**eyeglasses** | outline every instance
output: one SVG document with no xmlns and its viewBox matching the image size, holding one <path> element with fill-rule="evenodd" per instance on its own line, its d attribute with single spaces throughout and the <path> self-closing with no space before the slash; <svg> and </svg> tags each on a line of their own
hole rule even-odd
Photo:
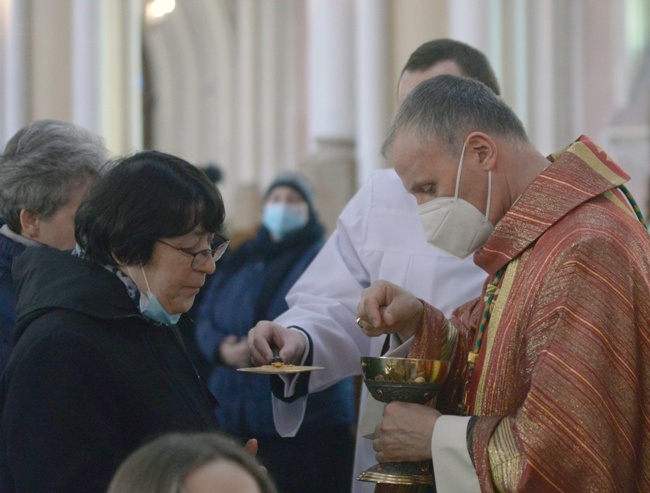
<svg viewBox="0 0 650 493">
<path fill-rule="evenodd" d="M 192 261 L 191 265 L 192 269 L 198 270 L 202 266 L 211 258 L 215 263 L 220 259 L 225 252 L 230 242 L 231 241 L 218 236 L 215 237 L 212 242 L 213 248 L 203 250 L 196 252 L 194 252 L 186 248 L 180 248 L 172 245 L 162 240 L 157 240 L 157 241 L 174 249 L 184 254 L 192 257 Z M 218 243 L 216 247 L 214 247 L 214 243 Z"/>
</svg>

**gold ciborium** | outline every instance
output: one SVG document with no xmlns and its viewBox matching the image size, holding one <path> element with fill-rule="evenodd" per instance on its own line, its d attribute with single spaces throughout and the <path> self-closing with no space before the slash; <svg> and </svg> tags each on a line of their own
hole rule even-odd
<svg viewBox="0 0 650 493">
<path fill-rule="evenodd" d="M 361 361 L 364 383 L 372 396 L 377 400 L 385 403 L 396 401 L 423 404 L 427 403 L 435 398 L 447 377 L 449 363 L 445 361 L 407 358 L 381 357 L 362 357 Z M 433 485 L 431 460 L 423 462 L 401 462 L 379 463 L 360 474 L 356 479 L 362 481 L 398 485 Z"/>
</svg>

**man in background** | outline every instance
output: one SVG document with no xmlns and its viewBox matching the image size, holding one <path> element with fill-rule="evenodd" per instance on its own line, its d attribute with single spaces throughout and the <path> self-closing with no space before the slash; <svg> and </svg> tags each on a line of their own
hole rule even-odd
<svg viewBox="0 0 650 493">
<path fill-rule="evenodd" d="M 486 275 L 470 258 L 461 259 L 428 244 L 422 230 L 415 199 L 407 193 L 393 168 L 375 172 L 350 201 L 338 219 L 336 229 L 321 251 L 286 297 L 290 309 L 273 322 L 261 321 L 249 334 L 250 355 L 257 364 L 267 364 L 273 357 L 267 341 L 274 341 L 280 348 L 280 355 L 286 363 L 305 363 L 326 367 L 323 371 L 307 373 L 288 381 L 285 388 L 276 378 L 274 406 L 276 428 L 282 436 L 294 436 L 303 419 L 308 394 L 328 387 L 348 376 L 361 374 L 360 356 L 380 356 L 384 341 L 378 338 L 369 339 L 361 333 L 355 321 L 358 303 L 363 289 L 376 280 L 385 279 L 406 288 L 449 314 L 452 309 L 479 294 Z M 489 62 L 481 52 L 463 43 L 448 39 L 438 39 L 423 44 L 411 55 L 402 72 L 398 87 L 398 102 L 422 81 L 444 74 L 450 74 L 477 78 L 498 95 L 499 87 Z M 354 476 L 376 462 L 372 441 L 357 435 Z M 374 485 L 353 481 L 353 491 L 372 491 Z M 368 397 L 365 387 L 360 398 L 362 410 Z"/>
</svg>

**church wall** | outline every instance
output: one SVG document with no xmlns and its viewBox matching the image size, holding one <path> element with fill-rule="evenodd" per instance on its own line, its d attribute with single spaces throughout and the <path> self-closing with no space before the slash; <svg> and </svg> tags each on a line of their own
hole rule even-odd
<svg viewBox="0 0 650 493">
<path fill-rule="evenodd" d="M 373 0 L 209 0 L 177 1 L 177 9 L 155 25 L 143 23 L 144 0 L 0 0 L 0 112 L 0 136 L 5 142 L 18 128 L 32 119 L 50 117 L 75 121 L 104 136 L 112 152 L 123 153 L 143 146 L 142 78 L 141 47 L 145 43 L 154 105 L 150 131 L 154 147 L 183 156 L 201 166 L 214 161 L 224 168 L 223 191 L 234 230 L 251 230 L 259 219 L 259 197 L 276 172 L 286 168 L 302 170 L 315 180 L 323 215 L 330 231 L 342 207 L 373 170 L 389 165 L 374 149 L 395 110 L 396 81 L 407 57 L 420 43 L 443 35 L 465 41 L 484 51 L 492 61 L 502 86 L 503 97 L 523 120 L 532 140 L 542 152 L 550 152 L 585 133 L 607 146 L 608 138 L 620 143 L 633 139 L 642 154 L 648 119 L 634 122 L 634 132 L 613 119 L 632 104 L 632 88 L 640 71 L 640 50 L 648 39 L 648 0 L 538 0 Z M 640 157 L 632 166 L 644 184 L 649 166 Z M 367 22 L 370 16 L 386 28 Z M 624 161 L 631 153 L 619 152 Z"/>
</svg>

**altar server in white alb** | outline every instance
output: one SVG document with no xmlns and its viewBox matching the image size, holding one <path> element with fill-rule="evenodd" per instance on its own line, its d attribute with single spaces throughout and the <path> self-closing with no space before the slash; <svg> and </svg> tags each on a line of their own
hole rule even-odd
<svg viewBox="0 0 650 493">
<path fill-rule="evenodd" d="M 257 364 L 268 364 L 273 357 L 268 341 L 274 341 L 280 348 L 280 355 L 286 363 L 309 364 L 326 367 L 323 371 L 309 372 L 293 378 L 273 377 L 275 426 L 282 436 L 293 436 L 300 427 L 309 393 L 321 390 L 348 376 L 361 374 L 360 356 L 377 356 L 386 351 L 383 338 L 367 338 L 356 324 L 356 313 L 362 290 L 376 280 L 387 280 L 405 288 L 449 315 L 453 309 L 479 295 L 486 276 L 485 272 L 474 264 L 469 250 L 464 258 L 458 258 L 429 244 L 424 235 L 415 199 L 407 192 L 393 169 L 377 171 L 349 202 L 337 221 L 337 228 L 316 258 L 287 295 L 289 310 L 273 321 L 260 321 L 249 333 L 249 346 L 252 360 Z M 470 77 L 481 81 L 498 94 L 499 87 L 489 62 L 481 52 L 463 43 L 448 39 L 438 39 L 423 44 L 410 57 L 402 72 L 398 87 L 399 102 L 421 81 L 440 75 L 449 74 Z M 372 441 L 361 436 L 368 429 L 362 415 L 356 446 L 354 477 L 376 462 Z M 353 492 L 374 491 L 373 484 L 353 481 Z M 361 398 L 361 410 L 365 408 L 368 395 L 364 387 Z"/>
</svg>

